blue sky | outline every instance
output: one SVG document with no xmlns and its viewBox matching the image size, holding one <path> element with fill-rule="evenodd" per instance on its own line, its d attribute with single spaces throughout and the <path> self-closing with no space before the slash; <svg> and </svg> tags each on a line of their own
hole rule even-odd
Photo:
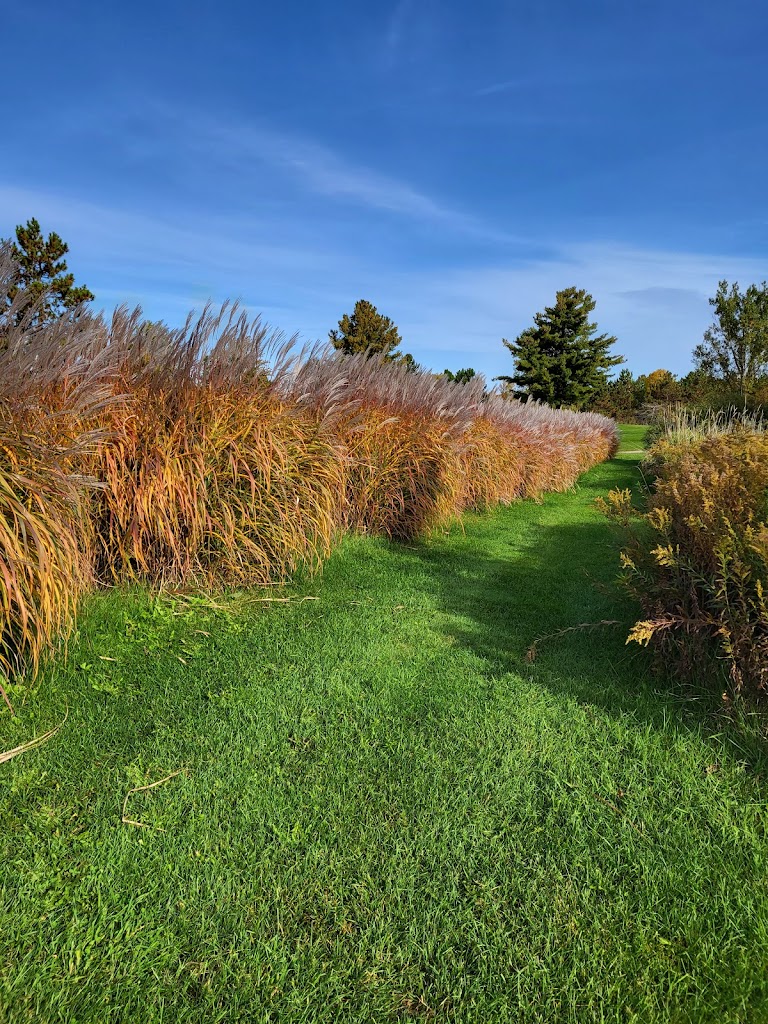
<svg viewBox="0 0 768 1024">
<path fill-rule="evenodd" d="M 323 338 L 358 298 L 368 298 L 399 325 L 406 349 L 435 370 L 471 365 L 490 376 L 511 371 L 511 360 L 500 338 L 516 336 L 559 289 L 573 284 L 593 292 L 599 326 L 615 335 L 632 371 L 689 370 L 691 352 L 711 318 L 707 301 L 721 277 L 747 284 L 768 278 L 768 58 L 767 0 L 518 0 L 444 0 L 260 4 L 252 2 L 44 2 L 4 10 L 3 61 L 8 90 L 0 167 L 0 236 L 33 215 L 70 244 L 70 266 L 107 310 L 125 301 L 173 324 L 209 299 L 237 298 L 274 325 L 307 341 Z"/>
</svg>

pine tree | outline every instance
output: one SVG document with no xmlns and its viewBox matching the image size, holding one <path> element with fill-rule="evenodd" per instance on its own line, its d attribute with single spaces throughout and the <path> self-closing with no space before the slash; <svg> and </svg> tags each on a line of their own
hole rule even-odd
<svg viewBox="0 0 768 1024">
<path fill-rule="evenodd" d="M 606 389 L 589 407 L 595 411 L 612 416 L 622 422 L 629 422 L 646 399 L 646 390 L 642 378 L 635 378 L 629 369 L 622 369 L 614 380 L 610 381 Z"/>
<path fill-rule="evenodd" d="M 345 314 L 339 322 L 338 329 L 329 332 L 329 338 L 335 349 L 345 354 L 364 353 L 371 355 L 383 355 L 393 359 L 401 355 L 396 351 L 402 340 L 397 328 L 389 318 L 378 313 L 376 307 L 366 300 L 357 300 L 352 315 Z"/>
<path fill-rule="evenodd" d="M 519 396 L 542 401 L 555 407 L 568 406 L 582 408 L 607 387 L 609 369 L 624 362 L 623 357 L 610 355 L 608 350 L 618 339 L 604 334 L 596 335 L 597 325 L 589 321 L 589 316 L 596 306 L 592 296 L 584 290 L 570 287 L 556 293 L 555 305 L 534 316 L 534 326 L 524 330 L 514 342 L 503 340 L 515 360 L 516 374 L 496 378 L 515 386 Z"/>
<path fill-rule="evenodd" d="M 407 372 L 412 373 L 420 372 L 423 368 L 410 353 L 399 353 L 393 356 L 387 355 L 386 359 L 404 368 Z"/>
<path fill-rule="evenodd" d="M 16 243 L 11 246 L 11 256 L 17 267 L 17 277 L 8 294 L 8 307 L 20 293 L 36 307 L 30 326 L 39 327 L 59 317 L 64 312 L 94 299 L 94 294 L 85 286 L 75 286 L 73 273 L 67 273 L 67 264 L 63 257 L 68 253 L 70 247 L 55 233 L 50 233 L 46 241 L 42 234 L 39 222 L 33 217 L 24 226 L 20 225 L 16 227 Z"/>
<path fill-rule="evenodd" d="M 466 384 L 473 378 L 476 376 L 476 371 L 472 368 L 462 368 L 455 372 L 455 373 L 447 369 L 443 371 L 443 375 L 447 377 L 452 382 L 460 384 Z"/>
</svg>

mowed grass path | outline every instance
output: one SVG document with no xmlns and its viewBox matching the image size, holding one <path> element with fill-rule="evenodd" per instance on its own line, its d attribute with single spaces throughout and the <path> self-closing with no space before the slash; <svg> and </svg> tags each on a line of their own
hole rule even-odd
<svg viewBox="0 0 768 1024">
<path fill-rule="evenodd" d="M 4 1022 L 382 1022 L 404 1020 L 475 1022 L 758 1022 L 768 1020 L 768 900 L 765 762 L 720 725 L 705 702 L 685 704 L 650 674 L 646 653 L 623 644 L 634 609 L 611 588 L 617 569 L 617 542 L 592 505 L 595 496 L 636 481 L 637 456 L 623 456 L 588 473 L 573 492 L 465 519 L 464 527 L 411 547 L 349 538 L 317 577 L 230 603 L 224 612 L 117 593 L 93 600 L 66 662 L 48 671 L 26 703 L 17 690 L 18 721 L 0 715 L 3 750 L 69 717 L 49 743 L 0 766 L 0 1019 Z M 581 630 L 543 641 L 532 663 L 525 656 L 533 640 L 574 624 L 619 618 L 622 624 Z M 180 771 L 159 786 L 130 795 L 121 821 L 127 793 Z M 292 598 L 291 603 L 254 603 L 251 597 Z"/>
</svg>

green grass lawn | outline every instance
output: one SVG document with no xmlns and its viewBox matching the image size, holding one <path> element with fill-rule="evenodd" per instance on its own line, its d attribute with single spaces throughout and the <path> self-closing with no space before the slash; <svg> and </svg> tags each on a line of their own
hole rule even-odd
<svg viewBox="0 0 768 1024">
<path fill-rule="evenodd" d="M 18 718 L 0 714 L 3 750 L 65 719 L 49 743 L 0 766 L 0 1021 L 7 1022 L 376 1022 L 412 1020 L 471 1022 L 760 1022 L 768 1020 L 768 894 L 765 759 L 712 715 L 716 700 L 684 701 L 650 673 L 647 653 L 623 643 L 634 609 L 611 586 L 617 570 L 617 542 L 591 504 L 596 496 L 636 480 L 637 456 L 622 455 L 588 473 L 572 492 L 466 519 L 462 527 L 409 547 L 349 537 L 318 577 L 229 602 L 223 610 L 114 593 L 93 599 L 66 660 L 46 672 L 27 701 L 14 689 Z M 525 660 L 532 641 L 571 625 L 621 620 L 543 640 L 534 661 Z M 181 771 L 152 790 L 130 791 Z M 292 598 L 289 603 L 255 603 L 254 598 Z"/>
<path fill-rule="evenodd" d="M 620 451 L 631 451 L 636 452 L 642 450 L 644 446 L 646 436 L 649 429 L 647 425 L 639 424 L 628 424 L 621 426 L 621 442 Z"/>
</svg>

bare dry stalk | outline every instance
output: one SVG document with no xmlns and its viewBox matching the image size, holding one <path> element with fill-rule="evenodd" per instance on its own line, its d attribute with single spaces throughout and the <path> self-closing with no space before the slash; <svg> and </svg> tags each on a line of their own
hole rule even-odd
<svg viewBox="0 0 768 1024">
<path fill-rule="evenodd" d="M 141 792 L 149 791 L 167 782 L 187 770 L 186 768 L 181 768 L 161 779 L 146 785 L 132 788 L 126 794 L 122 805 L 121 822 L 122 823 L 144 828 L 151 828 L 158 831 L 167 831 L 157 826 L 152 826 L 134 819 L 128 818 L 126 814 L 128 802 L 131 796 Z"/>
<path fill-rule="evenodd" d="M 66 721 L 69 712 L 66 712 L 65 717 L 59 725 L 32 739 L 16 747 L 4 752 L 0 752 L 0 763 L 4 763 L 21 754 L 36 748 L 46 743 L 59 731 Z"/>
<path fill-rule="evenodd" d="M 620 620 L 599 620 L 599 621 L 587 623 L 582 623 L 567 627 L 541 637 L 535 640 L 528 649 L 526 653 L 526 661 L 530 663 L 537 657 L 539 645 L 545 641 L 559 637 L 574 632 L 621 624 Z"/>
</svg>

